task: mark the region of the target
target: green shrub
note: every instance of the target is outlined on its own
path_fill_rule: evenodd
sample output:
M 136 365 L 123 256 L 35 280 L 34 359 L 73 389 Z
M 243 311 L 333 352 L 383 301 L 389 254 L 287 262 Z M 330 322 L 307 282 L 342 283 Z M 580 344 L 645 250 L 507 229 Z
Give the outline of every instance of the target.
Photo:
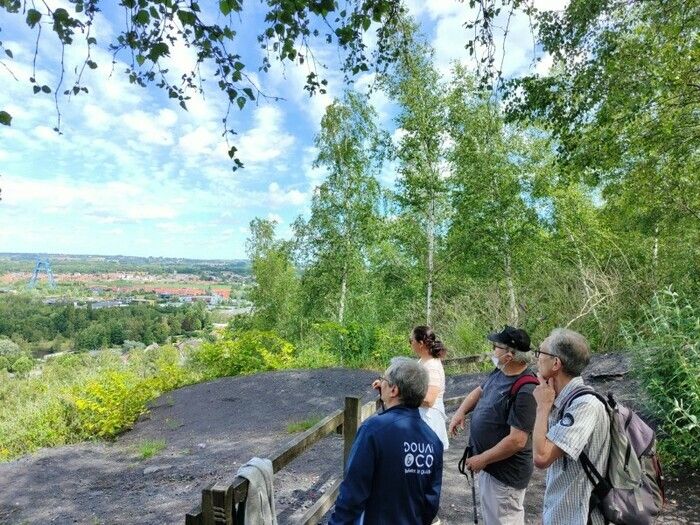
M 21 350 L 20 346 L 11 340 L 6 338 L 0 338 L 0 357 L 4 357 L 8 359 L 8 361 L 13 362 L 23 354 Z
M 292 368 L 310 368 L 308 369 L 336 367 L 340 365 L 339 357 L 332 353 L 330 350 L 315 345 L 313 346 L 306 346 L 299 348 L 295 356 L 291 365 Z
M 0 370 L 6 370 L 13 373 L 24 374 L 34 367 L 34 361 L 28 351 L 23 350 L 20 346 L 11 340 L 6 338 L 0 338 Z
M 9 369 L 11 371 L 20 374 L 25 374 L 31 370 L 34 366 L 34 360 L 30 357 L 26 355 L 22 355 L 14 361 Z
M 271 332 L 254 330 L 236 334 L 230 334 L 220 341 L 204 344 L 193 354 L 193 361 L 202 369 L 205 376 L 210 378 L 230 376 L 286 368 L 292 364 L 294 348 L 292 344 Z
M 85 438 L 96 437 L 106 438 L 115 436 L 131 425 L 141 413 L 145 411 L 147 402 L 154 397 L 156 393 L 148 381 L 142 380 L 131 371 L 109 371 L 89 381 L 85 384 L 76 385 L 70 392 L 70 397 L 75 407 L 75 422 L 77 434 Z
M 401 334 L 384 327 L 367 323 L 352 322 L 342 325 L 336 322 L 329 321 L 315 324 L 305 342 L 311 346 L 317 348 L 318 353 L 336 356 L 337 361 L 341 366 L 370 367 L 379 365 L 384 367 L 392 356 L 410 354 L 410 347 L 407 340 L 408 334 Z
M 128 352 L 133 350 L 137 350 L 144 349 L 146 345 L 140 341 L 124 340 L 122 344 L 122 347 L 123 351 Z
M 391 358 L 395 356 L 408 355 L 412 355 L 412 351 L 408 339 L 408 334 L 402 333 L 398 333 L 385 327 L 376 327 L 376 333 L 375 346 L 371 353 L 371 361 L 364 365 L 373 368 L 383 369 L 387 367 Z
M 661 422 L 659 434 L 659 450 L 667 466 L 674 468 L 682 465 L 700 468 L 700 458 L 697 454 L 697 445 L 700 441 L 700 332 L 700 308 L 670 290 L 655 295 L 652 305 L 646 309 L 644 322 L 635 331 L 628 326 L 624 332 L 627 343 L 634 351 L 634 368 L 649 396 L 653 413 Z
M 9 377 L 6 372 L 0 371 L 0 461 L 10 459 L 42 447 L 61 445 L 86 439 L 112 437 L 130 427 L 147 408 L 148 402 L 164 392 L 199 379 L 190 369 L 181 365 L 181 356 L 176 348 L 165 346 L 151 351 L 135 351 L 124 357 L 119 351 L 107 351 L 95 356 L 84 354 L 72 354 L 49 359 L 43 365 L 42 374 L 35 377 Z

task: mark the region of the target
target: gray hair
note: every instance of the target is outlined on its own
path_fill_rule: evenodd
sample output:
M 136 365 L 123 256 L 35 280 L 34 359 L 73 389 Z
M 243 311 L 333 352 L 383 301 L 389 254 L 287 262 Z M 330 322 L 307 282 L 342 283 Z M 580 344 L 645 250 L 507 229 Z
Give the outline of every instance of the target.
M 427 371 L 421 364 L 414 360 L 406 357 L 395 357 L 391 359 L 389 367 L 385 373 L 386 379 L 390 385 L 397 386 L 402 404 L 410 408 L 418 408 L 424 400 L 428 387 L 428 375 Z
M 550 335 L 550 339 L 549 350 L 559 358 L 562 364 L 564 372 L 571 377 L 575 377 L 580 376 L 582 372 L 588 364 L 590 360 L 590 348 L 588 343 L 584 336 L 574 331 L 563 328 L 555 328 Z
M 513 355 L 513 361 L 520 363 L 526 364 L 530 364 L 532 360 L 532 352 L 530 351 L 524 352 L 508 347 L 508 351 Z

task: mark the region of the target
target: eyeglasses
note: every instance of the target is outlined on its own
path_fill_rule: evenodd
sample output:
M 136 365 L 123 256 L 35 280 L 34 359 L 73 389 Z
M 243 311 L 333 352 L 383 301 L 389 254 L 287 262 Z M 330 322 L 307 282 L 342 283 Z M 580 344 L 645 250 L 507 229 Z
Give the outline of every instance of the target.
M 381 382 L 382 381 L 386 381 L 388 385 L 390 385 L 391 387 L 392 384 L 387 378 L 383 376 L 380 376 L 376 379 Z
M 533 352 L 535 357 L 538 358 L 539 358 L 540 354 L 542 354 L 550 356 L 555 358 L 559 358 L 560 357 L 554 354 L 545 352 L 538 349 L 535 349 Z

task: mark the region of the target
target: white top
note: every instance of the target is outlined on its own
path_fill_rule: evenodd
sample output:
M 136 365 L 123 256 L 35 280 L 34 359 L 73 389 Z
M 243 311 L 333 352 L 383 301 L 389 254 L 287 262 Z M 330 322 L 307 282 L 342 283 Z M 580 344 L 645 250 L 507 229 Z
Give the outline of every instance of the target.
M 426 422 L 442 441 L 444 450 L 449 449 L 449 444 L 446 423 L 446 419 L 444 403 L 445 381 L 445 375 L 443 366 L 440 359 L 431 357 L 424 360 L 418 360 L 427 369 L 429 378 L 428 385 L 438 387 L 439 391 L 438 395 L 432 407 L 420 407 L 421 418 Z

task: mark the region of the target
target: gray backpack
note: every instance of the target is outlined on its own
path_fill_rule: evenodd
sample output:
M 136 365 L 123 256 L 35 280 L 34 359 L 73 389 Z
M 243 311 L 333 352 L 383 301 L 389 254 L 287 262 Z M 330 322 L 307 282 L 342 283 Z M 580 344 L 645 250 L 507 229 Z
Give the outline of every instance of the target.
M 583 395 L 593 395 L 603 403 L 610 417 L 611 436 L 607 472 L 602 476 L 584 452 L 579 455 L 582 466 L 593 486 L 589 509 L 598 508 L 608 523 L 619 525 L 651 525 L 665 502 L 662 471 L 656 449 L 656 433 L 632 410 L 616 402 L 610 392 L 607 400 L 589 386 L 583 386 L 570 393 L 564 401 L 559 416 L 560 420 L 573 400 Z

